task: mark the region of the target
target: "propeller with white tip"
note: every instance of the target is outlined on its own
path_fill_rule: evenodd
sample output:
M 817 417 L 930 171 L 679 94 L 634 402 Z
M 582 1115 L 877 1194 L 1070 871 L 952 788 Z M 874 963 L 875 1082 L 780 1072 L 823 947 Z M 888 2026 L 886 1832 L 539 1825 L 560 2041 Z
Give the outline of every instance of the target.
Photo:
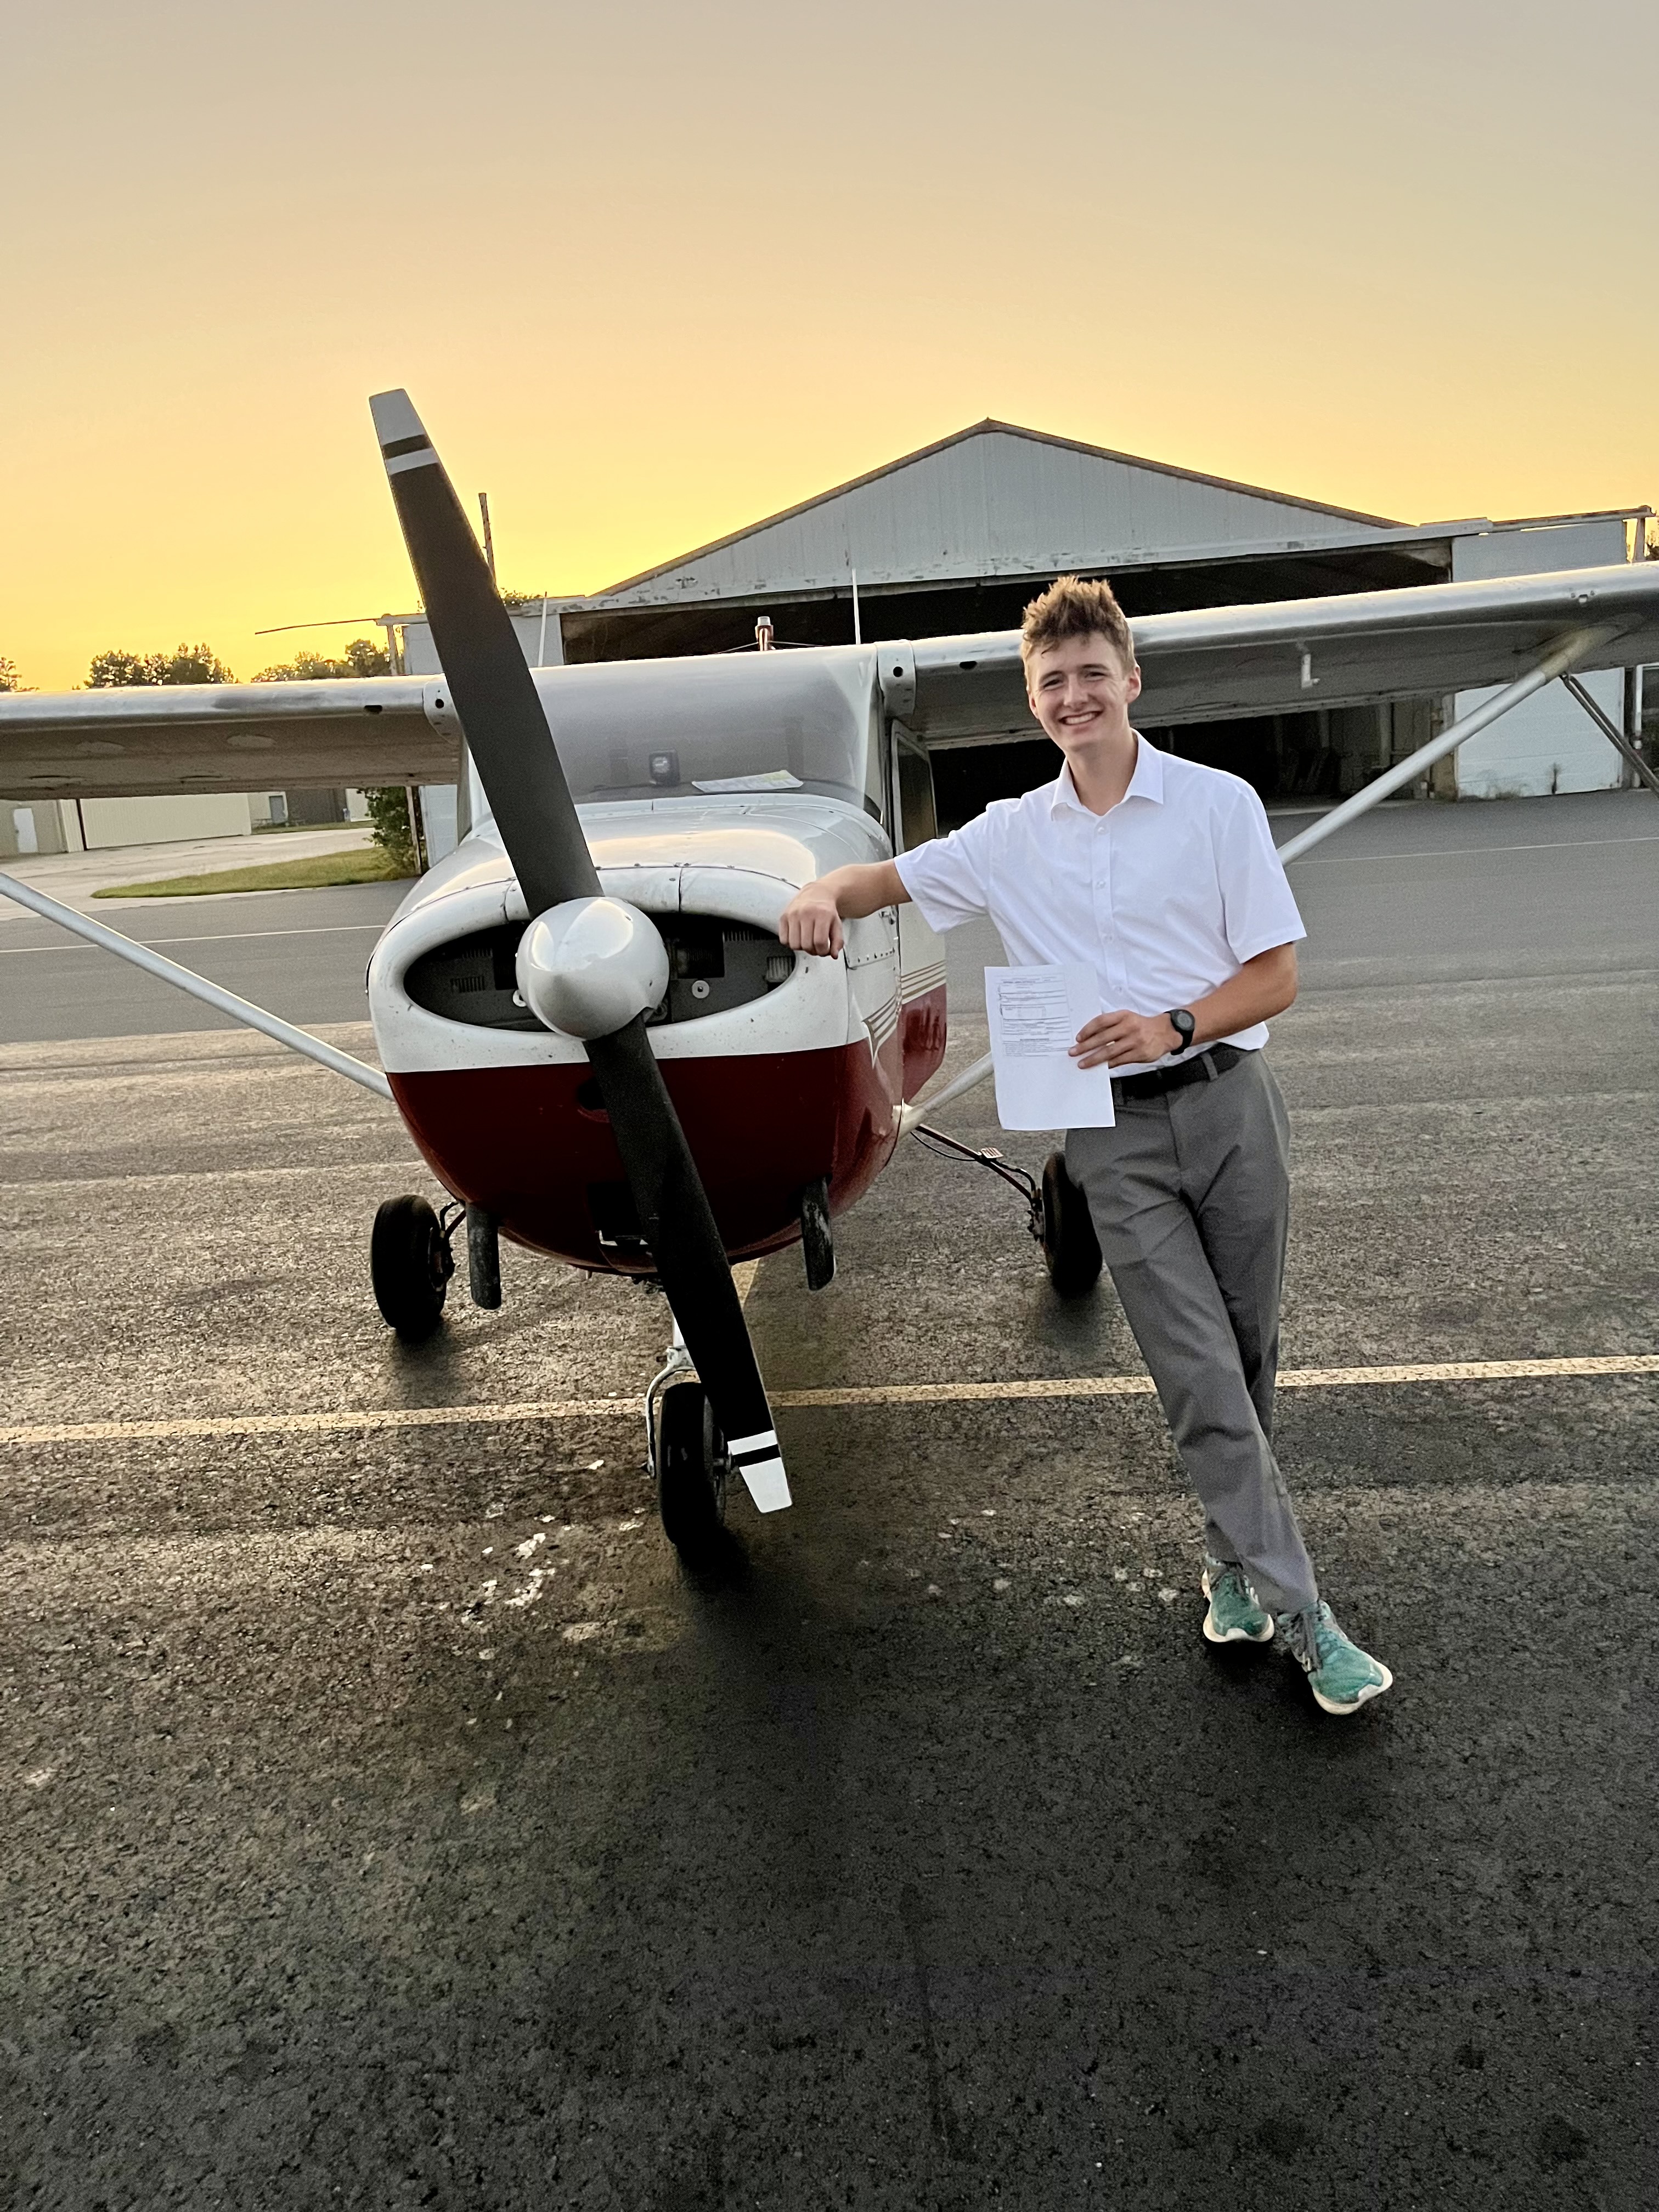
M 370 408 L 404 537 L 454 706 L 532 918 L 518 953 L 519 988 L 528 1006 L 549 1028 L 582 1038 L 619 1150 L 641 1231 L 732 1462 L 763 1510 L 791 1502 L 775 1427 L 731 1269 L 705 1191 L 647 1035 L 643 1013 L 659 1000 L 667 975 L 665 948 L 649 918 L 623 902 L 605 897 L 529 667 L 459 500 L 406 392 L 375 394 Z

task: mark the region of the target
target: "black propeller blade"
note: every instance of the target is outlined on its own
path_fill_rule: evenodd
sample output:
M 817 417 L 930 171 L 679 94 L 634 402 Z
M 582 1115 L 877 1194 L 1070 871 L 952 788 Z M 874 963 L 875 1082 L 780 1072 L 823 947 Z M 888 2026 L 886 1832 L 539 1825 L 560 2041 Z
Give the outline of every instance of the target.
M 376 394 L 370 404 L 396 508 L 445 677 L 532 921 L 550 906 L 601 895 L 602 890 L 532 678 L 460 503 L 405 392 Z M 657 1272 L 737 1468 L 761 1496 L 787 1503 L 783 1469 L 769 1406 L 727 1259 L 701 1180 L 647 1038 L 642 1015 L 617 1030 L 585 1042 Z

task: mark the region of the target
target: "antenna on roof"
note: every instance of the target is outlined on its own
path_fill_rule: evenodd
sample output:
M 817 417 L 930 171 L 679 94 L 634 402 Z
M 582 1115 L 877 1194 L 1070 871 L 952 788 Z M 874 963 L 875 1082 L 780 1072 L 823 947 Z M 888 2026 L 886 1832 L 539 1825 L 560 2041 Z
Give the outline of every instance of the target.
M 854 644 L 861 644 L 861 623 L 856 567 L 851 567 L 851 573 L 854 639 Z
M 757 618 L 755 629 L 756 648 L 758 652 L 769 652 L 774 649 L 774 625 L 770 614 L 763 614 Z

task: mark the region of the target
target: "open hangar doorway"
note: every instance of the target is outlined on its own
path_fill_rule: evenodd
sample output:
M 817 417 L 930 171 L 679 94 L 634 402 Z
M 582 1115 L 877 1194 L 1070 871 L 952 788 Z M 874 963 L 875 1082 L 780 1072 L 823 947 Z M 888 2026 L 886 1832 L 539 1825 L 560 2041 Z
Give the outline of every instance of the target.
M 1182 757 L 1226 770 L 1250 784 L 1268 806 L 1335 804 L 1429 741 L 1443 724 L 1442 702 L 1414 699 L 1303 713 L 1256 716 L 1160 727 L 1149 721 L 1136 724 L 1148 741 Z M 1058 750 L 1047 738 L 1035 733 L 1031 738 L 954 742 L 931 750 L 940 830 L 957 828 L 996 799 L 1013 797 L 1054 780 L 1060 763 Z
M 605 596 L 560 606 L 557 619 L 560 654 L 566 662 L 754 650 L 758 617 L 766 617 L 777 647 L 846 644 L 858 633 L 866 643 L 1018 629 L 1027 604 L 1053 581 L 1059 564 L 1004 576 L 862 584 L 855 614 L 850 562 L 844 580 L 807 586 L 784 581 L 769 589 L 745 589 L 729 597 L 694 596 L 683 602 L 612 605 Z M 1444 538 L 1413 536 L 1412 541 L 1188 559 L 1164 556 L 1135 563 L 1084 564 L 1081 573 L 1109 576 L 1120 605 L 1131 619 L 1159 613 L 1411 586 L 1441 581 L 1449 571 L 1451 553 Z

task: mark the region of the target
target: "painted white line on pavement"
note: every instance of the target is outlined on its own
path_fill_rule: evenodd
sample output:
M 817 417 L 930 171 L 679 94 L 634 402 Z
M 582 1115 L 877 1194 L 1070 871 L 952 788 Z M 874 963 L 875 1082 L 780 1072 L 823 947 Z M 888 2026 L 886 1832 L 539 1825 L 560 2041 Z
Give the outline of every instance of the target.
M 395 1430 L 640 1416 L 640 1397 L 629 1395 L 599 1399 L 548 1400 L 489 1404 L 238 1415 L 151 1421 L 110 1421 L 0 1427 L 0 1445 L 162 1440 L 266 1434 L 319 1435 L 362 1430 Z M 1277 1378 L 1282 1389 L 1333 1389 L 1371 1386 L 1659 1376 L 1659 1355 L 1618 1355 L 1526 1360 L 1447 1362 L 1287 1370 Z M 771 1393 L 775 1409 L 804 1409 L 1152 1395 L 1154 1384 L 1145 1376 L 1109 1376 L 972 1382 L 854 1386 Z

